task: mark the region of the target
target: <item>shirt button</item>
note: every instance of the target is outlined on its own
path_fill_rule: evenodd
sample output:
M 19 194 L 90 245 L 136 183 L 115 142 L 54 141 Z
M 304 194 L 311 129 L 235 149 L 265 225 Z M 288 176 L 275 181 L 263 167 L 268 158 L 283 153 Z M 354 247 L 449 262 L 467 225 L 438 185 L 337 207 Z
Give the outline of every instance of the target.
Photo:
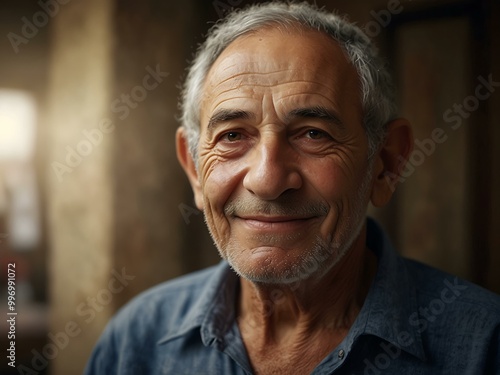
M 341 359 L 343 359 L 345 354 L 345 352 L 342 348 L 341 350 L 339 350 L 338 354 L 338 358 Z

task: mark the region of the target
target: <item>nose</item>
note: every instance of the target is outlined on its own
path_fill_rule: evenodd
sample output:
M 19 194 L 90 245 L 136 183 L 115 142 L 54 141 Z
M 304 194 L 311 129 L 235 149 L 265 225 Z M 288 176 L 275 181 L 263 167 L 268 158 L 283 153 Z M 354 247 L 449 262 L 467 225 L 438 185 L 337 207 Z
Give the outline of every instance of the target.
M 261 138 L 249 156 L 249 168 L 243 180 L 243 186 L 253 194 L 263 200 L 273 200 L 290 190 L 296 190 L 300 188 L 303 182 L 298 167 L 294 152 L 291 146 L 286 139 L 281 139 L 279 134 L 273 134 Z

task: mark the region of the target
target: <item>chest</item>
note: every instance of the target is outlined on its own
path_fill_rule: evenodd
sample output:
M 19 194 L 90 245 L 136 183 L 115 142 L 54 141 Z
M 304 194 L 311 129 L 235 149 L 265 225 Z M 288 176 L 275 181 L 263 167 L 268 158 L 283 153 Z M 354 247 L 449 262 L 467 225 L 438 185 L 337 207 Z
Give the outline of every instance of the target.
M 260 349 L 254 344 L 250 343 L 245 345 L 250 362 L 256 375 L 265 374 L 279 375 L 280 374 L 310 374 L 336 346 L 337 342 L 313 342 L 308 345 L 291 342 L 280 347 L 266 346 L 265 349 Z
M 282 358 L 280 359 L 276 358 L 272 359 L 259 359 L 251 360 L 254 374 L 259 375 L 296 375 L 310 374 L 320 361 L 314 361 L 309 358 L 304 358 L 300 361 L 291 361 Z

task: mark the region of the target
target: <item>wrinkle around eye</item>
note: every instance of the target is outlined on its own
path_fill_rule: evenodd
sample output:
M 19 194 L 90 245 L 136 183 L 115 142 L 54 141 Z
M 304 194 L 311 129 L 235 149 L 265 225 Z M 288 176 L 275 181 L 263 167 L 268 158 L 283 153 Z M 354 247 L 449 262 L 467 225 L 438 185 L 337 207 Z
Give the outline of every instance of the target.
M 332 135 L 327 131 L 320 129 L 310 128 L 294 136 L 293 140 L 295 149 L 305 156 L 316 158 L 333 158 L 337 160 L 340 165 L 348 165 L 353 163 L 354 155 L 359 152 L 359 147 L 353 137 L 343 137 L 340 139 Z M 304 134 L 311 130 L 317 130 L 326 134 L 324 138 L 316 139 L 307 138 Z
M 310 152 L 326 152 L 333 149 L 337 146 L 341 145 L 329 132 L 315 127 L 310 127 L 302 130 L 293 136 L 292 141 L 301 151 Z M 314 138 L 310 133 L 317 133 L 318 138 Z
M 225 159 L 238 157 L 244 154 L 252 145 L 252 139 L 242 131 L 234 130 L 228 130 L 221 133 L 217 135 L 214 135 L 214 139 L 209 143 L 208 147 L 207 154 L 212 154 L 217 156 L 217 157 Z M 231 140 L 227 138 L 232 134 L 236 135 L 238 139 Z

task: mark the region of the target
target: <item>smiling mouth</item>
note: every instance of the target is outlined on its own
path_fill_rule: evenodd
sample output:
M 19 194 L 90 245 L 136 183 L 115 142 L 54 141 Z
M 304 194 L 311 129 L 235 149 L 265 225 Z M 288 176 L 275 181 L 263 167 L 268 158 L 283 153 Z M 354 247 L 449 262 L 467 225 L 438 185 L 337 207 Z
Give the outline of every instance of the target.
M 252 231 L 274 233 L 287 232 L 291 232 L 299 230 L 303 230 L 305 226 L 318 219 L 318 216 L 308 217 L 299 217 L 277 216 L 247 216 L 243 217 L 235 216 L 235 220 L 241 221 L 246 228 Z

